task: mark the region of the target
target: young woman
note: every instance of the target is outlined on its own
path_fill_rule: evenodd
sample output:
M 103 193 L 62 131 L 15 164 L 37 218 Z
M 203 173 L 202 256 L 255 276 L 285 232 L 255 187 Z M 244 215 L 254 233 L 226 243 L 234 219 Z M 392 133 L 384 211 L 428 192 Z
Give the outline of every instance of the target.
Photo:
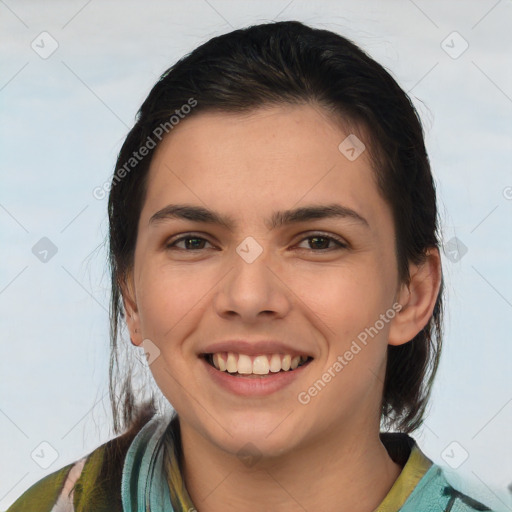
M 20 497 L 8 511 L 254 511 L 452 511 L 491 510 L 450 485 L 441 468 L 427 458 L 409 435 L 421 424 L 439 359 L 442 336 L 442 282 L 435 191 L 419 118 L 407 95 L 380 65 L 344 37 L 295 22 L 277 22 L 249 27 L 209 40 L 165 72 L 151 91 L 120 151 L 109 195 L 112 346 L 111 396 L 117 437 L 80 460 L 45 477 Z M 153 378 L 175 413 L 158 413 L 154 402 L 139 404 L 126 374 L 116 379 L 123 321 L 127 325 L 133 346 L 143 346 Z

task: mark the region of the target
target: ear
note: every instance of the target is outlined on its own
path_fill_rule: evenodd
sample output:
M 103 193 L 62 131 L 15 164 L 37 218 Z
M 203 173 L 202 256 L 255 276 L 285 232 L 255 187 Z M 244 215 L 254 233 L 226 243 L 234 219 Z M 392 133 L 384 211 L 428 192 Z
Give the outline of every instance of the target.
M 130 339 L 133 345 L 140 346 L 142 342 L 142 338 L 139 313 L 138 312 L 133 276 L 133 272 L 131 270 L 120 285 L 124 308 L 126 313 L 125 318 L 130 334 Z
M 409 265 L 410 280 L 409 284 L 402 284 L 397 295 L 397 302 L 403 307 L 393 319 L 390 327 L 388 343 L 392 345 L 402 345 L 413 339 L 428 323 L 432 315 L 440 289 L 442 277 L 440 254 L 438 248 L 430 248 L 427 252 L 425 261 L 419 265 Z

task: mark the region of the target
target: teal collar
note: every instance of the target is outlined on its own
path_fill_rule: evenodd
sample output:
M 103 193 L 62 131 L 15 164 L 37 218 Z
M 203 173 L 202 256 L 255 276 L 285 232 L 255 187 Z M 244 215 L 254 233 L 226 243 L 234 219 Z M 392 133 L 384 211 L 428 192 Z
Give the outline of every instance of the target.
M 174 512 L 171 502 L 168 484 L 164 472 L 163 457 L 164 453 L 163 444 L 163 435 L 171 420 L 171 416 L 163 415 L 155 415 L 138 433 L 131 444 L 127 452 L 122 472 L 121 493 L 123 512 L 157 511 L 162 512 Z
M 172 420 L 173 415 L 156 415 L 146 423 L 133 440 L 127 452 L 122 473 L 121 492 L 123 512 L 174 512 L 171 499 L 168 481 L 165 474 L 164 463 L 164 435 Z M 400 512 L 415 512 L 419 510 L 463 512 L 489 511 L 492 510 L 467 495 L 454 489 L 446 479 L 442 469 L 433 463 L 414 486 L 413 490 L 400 507 Z M 395 458 L 405 460 L 409 458 L 410 446 L 415 441 L 403 434 L 396 434 L 386 437 L 387 444 L 403 445 L 402 453 L 394 449 Z M 377 510 L 388 510 L 383 502 Z

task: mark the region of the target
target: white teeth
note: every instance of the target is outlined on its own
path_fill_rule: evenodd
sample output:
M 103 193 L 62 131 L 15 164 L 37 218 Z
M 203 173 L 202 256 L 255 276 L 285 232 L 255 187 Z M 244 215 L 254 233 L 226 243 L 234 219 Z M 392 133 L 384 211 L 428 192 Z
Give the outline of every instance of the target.
M 226 368 L 229 373 L 236 373 L 237 371 L 237 361 L 234 353 L 230 352 L 229 351 L 227 358 Z
M 270 361 L 270 371 L 274 373 L 279 372 L 281 369 L 281 358 L 279 354 L 273 354 Z
M 243 374 L 249 374 L 253 373 L 252 370 L 252 363 L 251 359 L 248 355 L 240 354 L 238 358 L 238 362 L 237 369 L 238 373 Z
M 226 364 L 224 360 L 219 353 L 213 355 L 213 360 L 215 367 L 221 370 L 221 371 L 225 371 L 226 369 Z
M 216 353 L 212 355 L 213 364 L 218 370 L 230 373 L 237 373 L 245 375 L 253 374 L 260 375 L 267 375 L 269 372 L 276 373 L 282 370 L 287 371 L 296 369 L 301 364 L 308 360 L 308 356 L 297 356 L 293 357 L 289 354 L 284 355 L 276 354 L 272 354 L 272 356 L 262 355 L 257 355 L 253 360 L 250 356 L 243 354 L 238 354 L 231 352 L 226 353 Z
M 255 358 L 252 364 L 252 373 L 262 375 L 268 374 L 269 372 L 270 367 L 269 362 L 267 356 L 261 355 Z

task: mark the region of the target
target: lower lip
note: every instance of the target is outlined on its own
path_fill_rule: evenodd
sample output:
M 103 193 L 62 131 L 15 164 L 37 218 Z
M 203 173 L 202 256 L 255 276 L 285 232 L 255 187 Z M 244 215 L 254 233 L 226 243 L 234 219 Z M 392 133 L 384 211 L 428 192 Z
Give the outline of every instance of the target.
M 264 396 L 269 395 L 282 389 L 289 385 L 302 374 L 309 364 L 298 367 L 292 371 L 282 371 L 259 377 L 246 377 L 233 375 L 226 372 L 218 370 L 212 366 L 202 357 L 200 358 L 205 366 L 208 373 L 217 384 L 227 390 L 237 395 L 244 396 Z

